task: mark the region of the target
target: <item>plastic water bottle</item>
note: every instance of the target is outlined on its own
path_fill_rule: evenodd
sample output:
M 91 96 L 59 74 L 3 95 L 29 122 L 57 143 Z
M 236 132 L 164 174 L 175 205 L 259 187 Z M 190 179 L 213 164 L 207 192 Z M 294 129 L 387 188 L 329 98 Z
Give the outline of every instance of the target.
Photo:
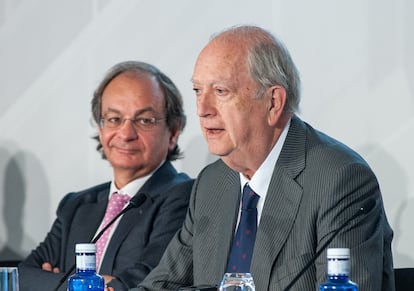
M 321 284 L 319 289 L 320 291 L 333 290 L 337 290 L 358 291 L 358 285 L 349 279 L 350 269 L 350 250 L 347 248 L 329 248 L 327 251 L 327 267 L 328 279 L 325 283 Z
M 68 280 L 68 291 L 104 291 L 104 281 L 103 277 L 96 273 L 96 248 L 95 244 L 87 243 L 82 244 L 76 244 L 75 250 L 76 254 L 76 273 L 71 276 Z

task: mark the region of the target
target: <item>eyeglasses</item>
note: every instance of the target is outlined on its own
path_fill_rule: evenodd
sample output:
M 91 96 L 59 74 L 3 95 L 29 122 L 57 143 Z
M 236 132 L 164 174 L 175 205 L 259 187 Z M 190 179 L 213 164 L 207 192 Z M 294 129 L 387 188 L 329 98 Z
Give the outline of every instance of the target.
M 153 117 L 149 118 L 139 117 L 131 118 L 127 118 L 116 116 L 105 116 L 107 117 L 102 117 L 100 120 L 100 124 L 99 124 L 101 128 L 112 129 L 117 129 L 121 128 L 124 124 L 126 120 L 132 121 L 131 122 L 135 129 L 137 129 L 145 131 L 149 131 L 156 127 L 159 122 L 167 119 L 165 118 L 157 118 Z

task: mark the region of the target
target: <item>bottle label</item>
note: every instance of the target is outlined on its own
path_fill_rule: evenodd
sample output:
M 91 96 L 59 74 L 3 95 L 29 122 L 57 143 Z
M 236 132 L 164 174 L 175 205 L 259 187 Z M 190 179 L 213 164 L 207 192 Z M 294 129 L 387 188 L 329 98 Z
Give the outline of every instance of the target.
M 328 274 L 331 275 L 344 275 L 348 276 L 350 271 L 349 262 L 349 260 L 347 259 L 328 259 Z
M 77 269 L 86 270 L 95 270 L 96 268 L 96 262 L 95 255 L 87 255 L 83 254 L 81 255 L 77 255 L 76 258 L 76 263 Z

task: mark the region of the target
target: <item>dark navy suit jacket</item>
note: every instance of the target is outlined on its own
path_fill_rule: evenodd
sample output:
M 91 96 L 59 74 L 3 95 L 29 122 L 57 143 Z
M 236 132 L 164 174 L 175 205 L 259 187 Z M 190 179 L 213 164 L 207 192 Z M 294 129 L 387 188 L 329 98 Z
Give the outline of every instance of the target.
M 126 290 L 130 287 L 135 286 L 157 265 L 167 245 L 174 234 L 182 225 L 186 212 L 193 181 L 185 174 L 177 172 L 170 162 L 165 162 L 147 181 L 136 194 L 146 193 L 147 198 L 141 206 L 132 209 L 122 216 L 109 244 L 101 266 L 100 273 L 115 276 L 117 279 L 108 284 L 118 290 Z M 67 194 L 61 201 L 57 210 L 57 217 L 45 239 L 19 266 L 19 271 L 21 290 L 29 291 L 42 290 L 53 290 L 63 276 L 75 263 L 75 256 L 74 252 L 76 243 L 91 241 L 102 221 L 108 201 L 110 182 L 81 191 Z M 41 266 L 45 261 L 60 268 L 61 274 L 56 274 L 41 270 Z M 64 283 L 60 290 L 66 290 L 68 284 Z

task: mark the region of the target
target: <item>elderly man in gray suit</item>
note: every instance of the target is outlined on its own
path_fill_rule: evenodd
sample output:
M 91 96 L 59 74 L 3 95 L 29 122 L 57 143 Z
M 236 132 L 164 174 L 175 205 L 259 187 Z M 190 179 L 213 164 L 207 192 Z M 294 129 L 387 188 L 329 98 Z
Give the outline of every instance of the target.
M 192 81 L 197 100 L 197 110 L 202 131 L 208 143 L 209 152 L 219 156 L 219 160 L 206 167 L 199 175 L 193 188 L 189 209 L 182 228 L 171 241 L 159 264 L 135 290 L 175 290 L 185 285 L 219 284 L 225 272 L 232 271 L 233 264 L 228 264 L 236 231 L 242 220 L 240 201 L 243 186 L 247 183 L 260 197 L 257 207 L 257 229 L 251 261 L 248 271 L 252 274 L 257 290 L 283 290 L 305 266 L 331 237 L 349 218 L 348 222 L 328 246 L 351 248 L 351 279 L 359 284 L 360 290 L 394 290 L 393 264 L 391 251 L 392 231 L 387 221 L 378 182 L 373 172 L 360 155 L 341 143 L 313 128 L 296 115 L 300 98 L 300 80 L 298 72 L 288 52 L 278 39 L 259 27 L 238 25 L 215 36 L 200 53 L 195 66 Z M 326 280 L 326 255 L 321 255 L 304 273 L 290 290 L 317 290 L 319 285 Z M 350 219 L 369 200 L 374 205 L 364 214 Z

